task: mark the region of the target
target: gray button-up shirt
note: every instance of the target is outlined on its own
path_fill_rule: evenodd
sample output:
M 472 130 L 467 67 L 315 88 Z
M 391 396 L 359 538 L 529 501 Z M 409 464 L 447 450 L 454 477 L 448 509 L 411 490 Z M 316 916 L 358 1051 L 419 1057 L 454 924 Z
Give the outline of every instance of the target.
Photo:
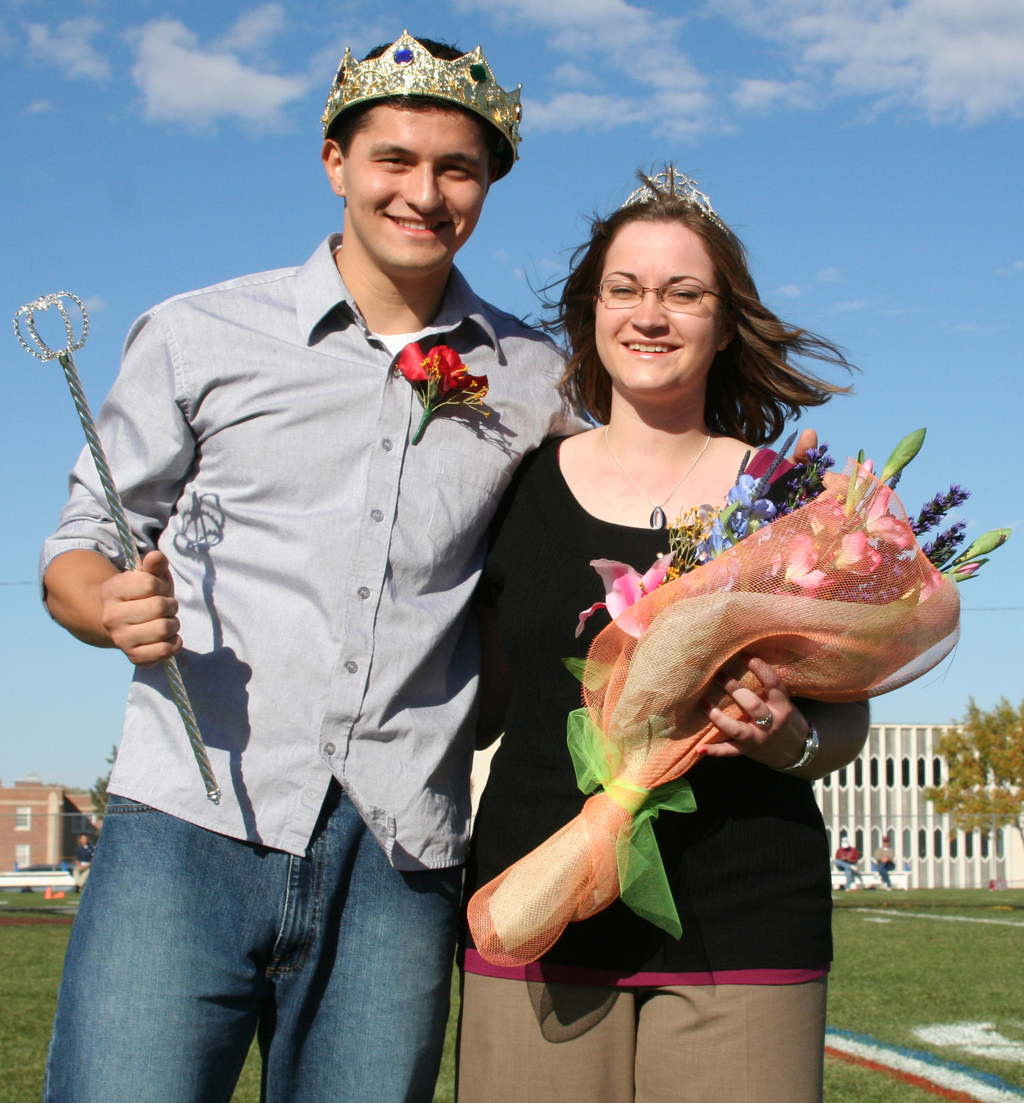
M 418 445 L 409 444 L 423 411 L 413 389 L 392 367 L 393 358 L 368 330 L 334 264 L 337 237 L 327 239 L 304 266 L 249 276 L 171 299 L 142 316 L 129 334 L 120 374 L 98 416 L 99 431 L 141 549 L 160 548 L 171 562 L 185 648 L 178 659 L 224 798 L 218 807 L 207 800 L 161 667 L 135 670 L 111 790 L 212 830 L 298 854 L 304 853 L 332 775 L 336 776 L 397 868 L 445 867 L 462 861 L 467 843 L 472 726 L 478 667 L 476 635 L 466 612 L 482 565 L 488 523 L 517 463 L 548 435 L 578 428 L 555 393 L 562 360 L 549 340 L 477 298 L 455 269 L 431 331 L 456 350 L 474 375 L 487 375 L 489 413 L 451 405 L 435 415 Z M 124 565 L 90 457 L 84 452 L 71 476 L 71 495 L 57 531 L 44 545 L 41 568 L 67 550 L 90 548 Z

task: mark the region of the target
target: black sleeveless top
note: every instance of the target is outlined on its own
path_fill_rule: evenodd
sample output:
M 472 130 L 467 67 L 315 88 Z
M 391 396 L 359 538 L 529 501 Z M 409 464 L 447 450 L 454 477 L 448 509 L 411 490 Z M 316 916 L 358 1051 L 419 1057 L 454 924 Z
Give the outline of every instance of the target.
M 697 802 L 696 813 L 661 812 L 653 825 L 684 930 L 679 942 L 617 901 L 599 914 L 570 926 L 529 975 L 572 983 L 647 984 L 728 982 L 730 972 L 734 983 L 787 983 L 822 973 L 831 959 L 829 855 L 823 821 L 809 784 L 744 758 L 700 760 L 687 774 Z M 574 637 L 579 612 L 604 597 L 603 585 L 589 562 L 597 557 L 623 561 L 643 573 L 667 547 L 667 533 L 612 524 L 588 515 L 571 493 L 558 467 L 559 440 L 550 440 L 523 463 L 498 512 L 478 599 L 499 611 L 501 639 L 513 682 L 503 741 L 494 756 L 476 820 L 467 871 L 466 898 L 575 817 L 587 798 L 578 790 L 566 740 L 566 716 L 581 703 L 580 685 L 560 660 L 569 656 L 585 657 L 590 641 L 609 622 L 602 610 L 592 616 L 579 640 Z M 466 934 L 465 965 L 471 971 L 506 976 L 525 974 L 485 965 Z

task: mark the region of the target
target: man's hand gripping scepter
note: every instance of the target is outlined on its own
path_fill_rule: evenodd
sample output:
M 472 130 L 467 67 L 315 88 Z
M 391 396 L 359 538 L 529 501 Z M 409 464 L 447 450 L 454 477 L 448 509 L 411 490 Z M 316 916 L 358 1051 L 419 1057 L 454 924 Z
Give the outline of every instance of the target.
M 129 569 L 141 570 L 142 563 L 115 484 L 83 389 L 74 362 L 73 353 L 83 347 L 88 333 L 88 315 L 81 300 L 70 292 L 62 291 L 38 299 L 20 308 L 14 319 L 14 331 L 19 342 L 30 354 L 43 361 L 58 360 L 64 371 Z M 175 704 L 183 723 L 210 801 L 218 805 L 221 794 L 176 661 L 173 656 L 163 661 Z M 40 336 L 35 325 L 36 315 L 55 307 L 64 325 L 67 340 L 63 348 L 52 350 Z M 82 333 L 77 340 L 65 300 L 71 300 L 82 314 Z M 23 317 L 31 345 L 22 332 L 20 323 Z

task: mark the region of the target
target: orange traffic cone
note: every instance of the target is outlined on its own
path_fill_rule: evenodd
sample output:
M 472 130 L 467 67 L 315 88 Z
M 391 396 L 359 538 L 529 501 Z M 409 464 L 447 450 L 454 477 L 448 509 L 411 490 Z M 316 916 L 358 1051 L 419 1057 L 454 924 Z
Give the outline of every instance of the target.
M 52 899 L 61 899 L 65 897 L 65 893 L 63 890 L 52 894 Z
M 52 887 L 48 885 L 45 890 L 44 895 L 44 899 L 49 900 L 53 898 L 53 894 Z

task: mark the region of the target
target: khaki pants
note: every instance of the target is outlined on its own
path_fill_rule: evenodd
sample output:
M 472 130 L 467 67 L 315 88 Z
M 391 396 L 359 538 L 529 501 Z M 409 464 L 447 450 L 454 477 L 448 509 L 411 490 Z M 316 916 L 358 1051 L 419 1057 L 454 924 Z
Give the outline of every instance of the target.
M 826 994 L 826 978 L 796 985 L 735 985 L 621 989 L 514 981 L 465 973 L 458 1059 L 458 1103 L 820 1103 L 822 1091 Z

